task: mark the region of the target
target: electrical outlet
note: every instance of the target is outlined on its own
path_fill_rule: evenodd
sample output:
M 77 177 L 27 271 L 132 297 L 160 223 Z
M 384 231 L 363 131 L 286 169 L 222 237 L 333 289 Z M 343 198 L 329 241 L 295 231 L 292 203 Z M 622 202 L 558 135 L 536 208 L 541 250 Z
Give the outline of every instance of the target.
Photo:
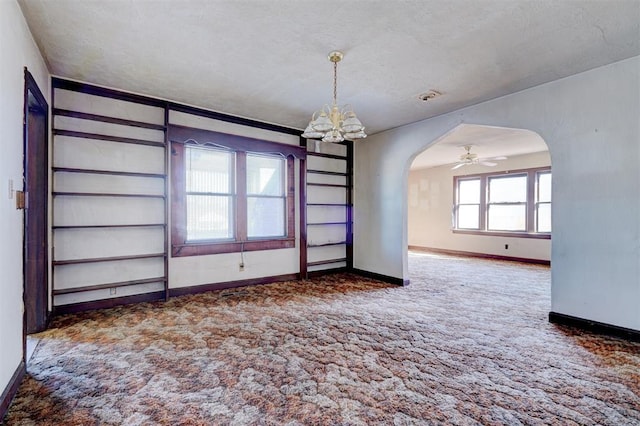
M 244 263 L 240 263 L 239 266 L 239 270 L 240 272 L 244 271 L 245 266 Z
M 506 251 L 507 250 L 509 249 L 509 245 L 507 244 L 506 243 L 504 247 Z
M 110 288 L 110 295 L 116 295 L 116 288 Z

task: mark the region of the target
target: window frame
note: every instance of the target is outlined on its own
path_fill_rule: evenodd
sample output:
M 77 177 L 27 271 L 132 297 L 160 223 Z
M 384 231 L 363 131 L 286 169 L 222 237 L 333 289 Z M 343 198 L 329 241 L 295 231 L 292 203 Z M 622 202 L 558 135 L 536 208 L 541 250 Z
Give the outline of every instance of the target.
M 306 150 L 302 147 L 223 133 L 175 125 L 170 125 L 167 130 L 168 138 L 171 145 L 171 242 L 171 257 L 177 257 L 277 249 L 294 248 L 296 243 L 295 220 L 295 191 L 294 158 L 306 159 Z M 185 145 L 193 144 L 202 147 L 210 146 L 219 149 L 225 149 L 235 153 L 235 198 L 233 207 L 235 226 L 233 239 L 187 241 L 186 224 L 186 186 Z M 247 238 L 247 202 L 246 157 L 247 153 L 282 156 L 285 160 L 285 193 L 286 197 L 285 216 L 285 236 Z
M 537 181 L 539 173 L 552 173 L 550 166 L 525 169 L 511 170 L 499 172 L 491 172 L 475 174 L 453 176 L 453 189 L 452 232 L 459 234 L 512 237 L 540 239 L 551 239 L 551 232 L 537 232 L 536 227 L 537 219 L 536 215 L 538 202 L 537 197 Z M 527 175 L 526 227 L 525 231 L 500 231 L 488 229 L 489 185 L 490 178 L 495 177 L 519 176 L 517 175 Z M 458 189 L 459 181 L 474 179 L 480 179 L 480 196 L 479 229 L 466 229 L 457 227 L 458 219 Z

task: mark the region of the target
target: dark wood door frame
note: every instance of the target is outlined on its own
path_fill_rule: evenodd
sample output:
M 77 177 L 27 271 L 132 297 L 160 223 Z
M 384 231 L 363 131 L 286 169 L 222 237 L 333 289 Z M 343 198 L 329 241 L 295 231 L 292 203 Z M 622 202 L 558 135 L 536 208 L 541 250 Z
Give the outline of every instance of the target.
M 49 309 L 48 272 L 49 265 L 48 244 L 48 211 L 49 177 L 48 156 L 49 107 L 32 74 L 25 68 L 23 139 L 24 147 L 23 173 L 26 204 L 24 212 L 23 255 L 24 307 L 23 327 L 24 343 L 26 347 L 26 334 L 44 330 L 47 325 Z

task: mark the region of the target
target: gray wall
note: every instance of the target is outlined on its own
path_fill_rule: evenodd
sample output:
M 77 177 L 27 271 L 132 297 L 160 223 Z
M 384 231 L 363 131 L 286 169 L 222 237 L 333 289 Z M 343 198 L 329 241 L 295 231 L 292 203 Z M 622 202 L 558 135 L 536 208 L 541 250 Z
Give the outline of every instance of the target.
M 447 114 L 378 134 L 356 144 L 355 151 L 354 236 L 354 267 L 398 278 L 408 279 L 407 256 L 407 192 L 408 170 L 413 158 L 440 137 L 461 123 L 528 129 L 537 132 L 549 146 L 553 168 L 552 311 L 619 326 L 640 330 L 640 89 L 640 57 L 635 57 Z

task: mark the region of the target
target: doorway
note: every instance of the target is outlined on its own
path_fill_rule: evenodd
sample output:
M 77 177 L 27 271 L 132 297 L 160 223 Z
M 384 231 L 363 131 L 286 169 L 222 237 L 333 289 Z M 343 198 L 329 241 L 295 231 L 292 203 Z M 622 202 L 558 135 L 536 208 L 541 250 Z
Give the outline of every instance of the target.
M 48 174 L 48 105 L 30 72 L 25 67 L 24 114 L 24 200 L 24 246 L 23 250 L 24 280 L 24 328 L 26 335 L 44 330 L 47 326 L 48 312 Z

